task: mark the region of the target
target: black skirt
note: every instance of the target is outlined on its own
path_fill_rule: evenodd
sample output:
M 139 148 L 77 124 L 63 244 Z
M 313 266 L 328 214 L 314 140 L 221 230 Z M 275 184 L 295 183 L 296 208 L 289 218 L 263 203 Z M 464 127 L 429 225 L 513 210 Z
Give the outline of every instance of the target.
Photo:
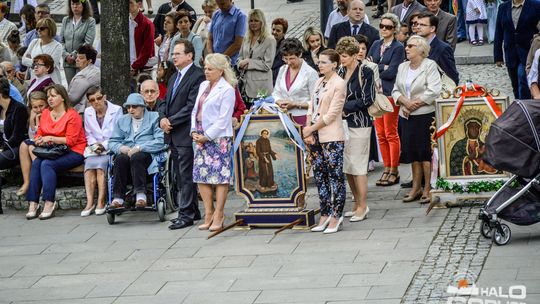
M 406 164 L 414 162 L 418 162 L 431 161 L 432 154 L 431 147 L 431 136 L 430 127 L 434 120 L 435 112 L 419 115 L 410 115 L 408 119 L 399 116 L 399 124 L 401 127 L 400 141 L 401 139 L 401 149 L 400 162 Z

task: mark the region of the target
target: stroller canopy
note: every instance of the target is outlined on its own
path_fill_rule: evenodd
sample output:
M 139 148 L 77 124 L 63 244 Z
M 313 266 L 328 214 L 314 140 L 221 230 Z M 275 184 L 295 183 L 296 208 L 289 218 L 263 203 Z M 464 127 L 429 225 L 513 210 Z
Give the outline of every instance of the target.
M 533 177 L 540 172 L 540 102 L 537 100 L 515 100 L 499 118 L 492 123 L 490 130 L 486 138 L 484 160 L 494 168 L 512 173 L 522 177 L 529 178 Z

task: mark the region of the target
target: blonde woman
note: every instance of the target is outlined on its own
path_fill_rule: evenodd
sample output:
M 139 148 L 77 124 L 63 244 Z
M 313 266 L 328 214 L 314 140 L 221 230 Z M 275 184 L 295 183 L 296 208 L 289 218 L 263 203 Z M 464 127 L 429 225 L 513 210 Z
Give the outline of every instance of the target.
M 193 181 L 198 184 L 198 188 L 204 203 L 205 209 L 204 223 L 197 228 L 201 230 L 215 231 L 221 228 L 224 222 L 224 207 L 228 191 L 229 184 L 232 173 L 230 169 L 231 163 L 230 150 L 231 152 L 233 130 L 231 117 L 233 113 L 235 102 L 235 87 L 237 83 L 235 74 L 226 56 L 218 53 L 208 55 L 205 59 L 205 71 L 206 80 L 200 85 L 195 105 L 191 114 L 191 135 L 195 144 L 195 150 L 193 170 Z M 213 202 L 213 186 L 215 186 L 216 205 Z
M 431 144 L 430 139 L 431 135 L 429 130 L 435 114 L 434 100 L 440 96 L 441 86 L 441 80 L 437 65 L 433 60 L 428 59 L 430 47 L 427 41 L 419 35 L 413 35 L 408 40 L 405 51 L 408 61 L 399 65 L 396 80 L 392 92 L 392 96 L 399 108 L 399 117 L 401 129 L 401 163 L 412 163 L 412 170 L 413 178 L 411 191 L 403 198 L 403 202 L 411 202 L 420 199 L 420 203 L 430 203 Z M 420 187 L 423 178 L 425 185 L 423 191 Z
M 269 32 L 267 23 L 264 15 L 262 11 L 258 9 L 252 9 L 248 15 L 248 30 L 240 51 L 240 55 L 237 64 L 239 70 L 244 72 L 244 82 L 246 95 L 251 99 L 256 98 L 259 91 L 265 91 L 269 96 L 273 90 L 273 86 L 272 67 L 276 50 L 276 40 Z
M 305 51 L 303 58 L 312 68 L 319 72 L 318 60 L 320 53 L 326 49 L 326 44 L 322 32 L 318 28 L 312 27 L 308 27 L 304 33 L 303 38 L 303 44 Z

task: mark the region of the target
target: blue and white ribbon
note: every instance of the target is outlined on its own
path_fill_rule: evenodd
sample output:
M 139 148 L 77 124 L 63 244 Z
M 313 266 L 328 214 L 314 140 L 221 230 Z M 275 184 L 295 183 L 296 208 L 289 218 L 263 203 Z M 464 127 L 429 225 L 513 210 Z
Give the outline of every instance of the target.
M 281 111 L 280 107 L 275 102 L 274 98 L 270 96 L 271 97 L 263 98 L 254 101 L 254 104 L 250 110 L 245 116 L 241 126 L 236 136 L 231 153 L 231 169 L 234 170 L 234 157 L 240 145 L 250 121 L 252 115 L 256 114 L 263 109 L 272 114 L 277 114 L 279 117 L 289 137 L 294 144 L 304 152 L 304 165 L 306 160 L 306 148 L 300 134 L 295 126 L 295 124 L 288 115 Z
M 300 134 L 296 128 L 294 123 L 287 114 L 283 113 L 280 108 L 275 102 L 274 97 L 268 97 L 266 98 L 262 98 L 254 101 L 254 104 L 251 109 L 245 117 L 239 131 L 238 132 L 235 140 L 233 146 L 233 155 L 237 151 L 240 145 L 250 121 L 252 115 L 263 109 L 272 114 L 277 114 L 279 117 L 289 137 L 295 145 L 299 148 L 304 152 L 306 152 L 306 148 L 303 142 L 302 138 Z

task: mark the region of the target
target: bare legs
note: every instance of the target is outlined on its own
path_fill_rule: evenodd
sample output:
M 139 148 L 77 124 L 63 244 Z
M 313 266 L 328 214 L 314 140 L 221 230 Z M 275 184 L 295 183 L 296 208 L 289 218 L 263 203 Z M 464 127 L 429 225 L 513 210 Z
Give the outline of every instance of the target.
M 427 161 L 422 162 L 412 162 L 412 170 L 413 180 L 412 187 L 407 196 L 413 197 L 418 196 L 418 193 L 422 192 L 422 197 L 429 198 L 431 188 L 430 184 L 431 172 L 431 163 Z M 422 177 L 424 180 L 424 189 L 421 188 Z
M 93 207 L 94 203 L 93 202 L 96 185 L 96 170 L 86 170 L 84 173 L 84 180 L 86 193 L 87 201 L 86 206 L 83 210 L 89 210 Z
M 107 189 L 106 181 L 105 176 L 105 172 L 102 170 L 98 170 L 96 171 L 96 175 L 98 190 L 98 194 L 97 209 L 101 209 L 105 208 L 105 204 Z
M 224 208 L 228 192 L 228 184 L 214 185 L 216 194 L 216 202 L 215 207 L 213 201 L 213 189 L 211 184 L 203 184 L 199 183 L 198 188 L 204 203 L 205 211 L 205 220 L 204 224 L 200 225 L 198 229 L 204 230 L 209 229 L 213 231 L 218 229 L 223 226 L 224 218 Z
M 88 210 L 94 207 L 94 196 L 96 185 L 98 189 L 97 209 L 103 209 L 105 205 L 106 190 L 105 175 L 104 171 L 99 169 L 92 169 L 90 170 L 86 170 L 84 174 L 85 188 L 87 196 L 87 202 L 86 206 L 84 210 Z
M 19 152 L 20 162 L 23 179 L 23 184 L 20 188 L 16 193 L 19 196 L 25 195 L 29 187 L 30 179 L 30 172 L 32 161 L 36 158 L 31 151 L 34 149 L 34 146 L 29 146 L 23 141 L 20 146 Z
M 367 181 L 367 175 L 354 175 L 346 174 L 347 180 L 352 192 L 355 199 L 355 203 L 352 210 L 355 214 L 360 215 L 364 213 L 366 209 L 367 205 L 367 192 L 368 188 Z
M 199 183 L 198 186 L 199 192 L 203 201 L 205 209 L 205 219 L 204 224 L 198 226 L 200 227 L 197 227 L 201 230 L 205 230 L 209 228 L 211 226 L 213 218 L 214 211 L 213 200 L 212 186 L 208 184 L 203 184 Z
M 426 161 L 425 160 L 422 164 L 424 182 L 424 186 L 422 198 L 430 198 L 430 193 L 431 187 L 430 183 L 431 175 L 431 163 Z

